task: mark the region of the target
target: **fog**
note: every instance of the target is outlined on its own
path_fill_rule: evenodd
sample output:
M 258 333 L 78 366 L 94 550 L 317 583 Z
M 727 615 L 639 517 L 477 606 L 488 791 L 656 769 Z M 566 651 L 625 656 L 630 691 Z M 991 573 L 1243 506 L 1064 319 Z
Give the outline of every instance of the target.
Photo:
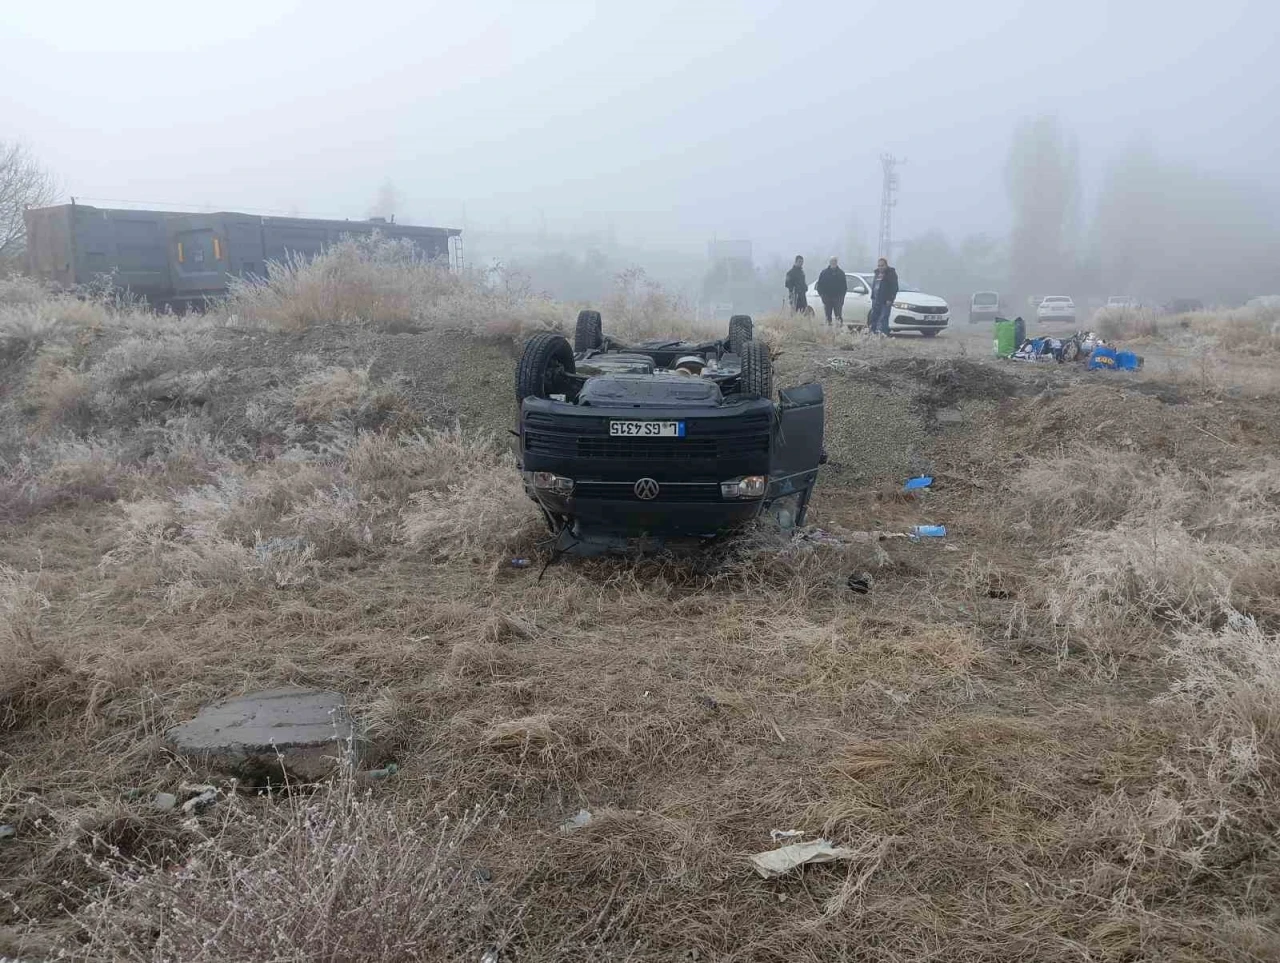
M 1027 291 L 1236 301 L 1280 290 L 1280 59 L 1280 7 L 1232 0 L 1194 11 L 1158 3 L 808 3 L 268 3 L 225 0 L 217 6 L 125 1 L 4 5 L 0 12 L 1 139 L 22 141 L 57 176 L 64 192 L 88 203 L 244 210 L 358 218 L 386 211 L 403 221 L 463 227 L 472 258 L 514 260 L 563 297 L 590 297 L 601 276 L 634 265 L 695 299 L 706 294 L 708 240 L 750 239 L 763 285 L 781 295 L 780 263 L 799 251 L 815 261 L 834 253 L 863 261 L 875 254 L 882 151 L 904 158 L 892 249 L 916 282 L 957 297 L 979 282 Z

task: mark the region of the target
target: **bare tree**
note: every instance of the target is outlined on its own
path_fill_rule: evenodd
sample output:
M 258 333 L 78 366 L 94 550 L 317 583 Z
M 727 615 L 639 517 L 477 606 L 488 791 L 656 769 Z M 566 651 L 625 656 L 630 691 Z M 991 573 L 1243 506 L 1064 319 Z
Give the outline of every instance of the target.
M 53 177 L 34 157 L 23 144 L 0 141 L 0 273 L 13 266 L 25 250 L 26 231 L 24 214 L 25 208 L 49 205 L 56 198 L 57 190 Z
M 1160 158 L 1151 147 L 1138 141 L 1117 157 L 1105 172 L 1093 227 L 1093 251 L 1096 264 L 1095 282 L 1109 294 L 1133 295 L 1152 302 L 1192 296 L 1207 303 L 1237 304 L 1259 292 L 1273 287 L 1280 278 L 1280 230 L 1273 201 L 1256 184 L 1203 171 Z
M 380 217 L 392 222 L 402 204 L 403 198 L 400 192 L 390 180 L 385 180 L 379 188 L 367 215 L 371 218 Z
M 1005 173 L 1014 219 L 1010 253 L 1012 281 L 1021 295 L 1032 292 L 1049 293 L 1049 289 L 1060 285 L 1074 272 L 1074 253 L 1071 249 L 1079 199 L 1078 152 L 1074 138 L 1065 130 L 1056 117 L 1045 115 L 1023 123 L 1016 129 Z

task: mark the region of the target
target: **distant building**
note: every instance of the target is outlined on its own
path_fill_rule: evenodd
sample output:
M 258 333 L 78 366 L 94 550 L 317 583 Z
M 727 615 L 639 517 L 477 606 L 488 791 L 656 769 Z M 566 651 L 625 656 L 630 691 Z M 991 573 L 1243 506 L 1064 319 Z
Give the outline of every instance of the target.
M 260 216 L 231 212 L 205 214 L 100 208 L 75 203 L 26 210 L 26 260 L 29 274 L 66 286 L 88 283 L 101 275 L 113 276 L 117 285 L 156 303 L 194 302 L 226 293 L 230 277 L 265 276 L 267 262 L 313 256 L 345 236 L 378 233 L 389 238 L 410 240 L 428 258 L 452 264 L 461 260 L 461 233 L 460 229 L 399 225 L 381 218 L 359 221 Z

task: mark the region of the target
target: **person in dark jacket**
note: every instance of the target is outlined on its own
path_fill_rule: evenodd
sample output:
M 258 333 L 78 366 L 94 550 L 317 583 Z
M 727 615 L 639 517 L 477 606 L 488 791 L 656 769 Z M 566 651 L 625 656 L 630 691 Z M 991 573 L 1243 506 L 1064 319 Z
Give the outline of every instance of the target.
M 803 267 L 803 257 L 797 254 L 793 267 L 786 273 L 785 286 L 788 292 L 788 299 L 793 311 L 797 313 L 805 313 L 808 307 L 807 300 L 807 283 Z
M 842 311 L 848 289 L 846 273 L 838 266 L 838 257 L 832 256 L 829 260 L 829 265 L 819 275 L 815 288 L 823 303 L 826 322 L 829 326 L 834 318 L 837 323 L 843 324 Z
M 899 283 L 896 270 L 890 266 L 885 258 L 880 258 L 874 275 L 872 287 L 872 305 L 869 321 L 870 332 L 888 336 L 890 312 L 899 290 Z

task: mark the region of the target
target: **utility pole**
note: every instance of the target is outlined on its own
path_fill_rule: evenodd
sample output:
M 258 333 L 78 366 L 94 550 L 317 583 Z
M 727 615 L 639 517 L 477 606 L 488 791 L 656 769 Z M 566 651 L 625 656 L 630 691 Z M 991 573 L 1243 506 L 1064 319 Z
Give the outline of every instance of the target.
M 878 244 L 878 257 L 889 258 L 892 245 L 892 231 L 891 226 L 892 210 L 896 205 L 896 199 L 899 183 L 896 167 L 899 163 L 906 164 L 905 159 L 900 160 L 885 152 L 880 158 L 883 172 L 882 192 Z

